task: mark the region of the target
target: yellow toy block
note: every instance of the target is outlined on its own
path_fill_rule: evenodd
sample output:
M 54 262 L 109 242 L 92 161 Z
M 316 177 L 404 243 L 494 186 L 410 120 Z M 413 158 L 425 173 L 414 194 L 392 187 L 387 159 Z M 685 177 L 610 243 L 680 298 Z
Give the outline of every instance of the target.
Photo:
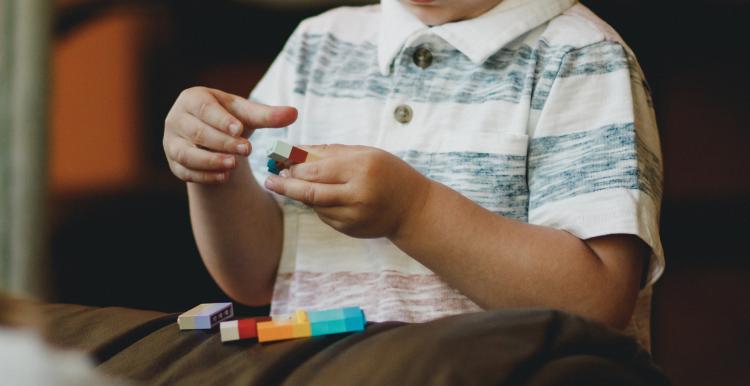
M 309 322 L 299 322 L 292 324 L 293 328 L 293 337 L 296 338 L 310 337 L 312 335 L 311 330 L 311 326 Z

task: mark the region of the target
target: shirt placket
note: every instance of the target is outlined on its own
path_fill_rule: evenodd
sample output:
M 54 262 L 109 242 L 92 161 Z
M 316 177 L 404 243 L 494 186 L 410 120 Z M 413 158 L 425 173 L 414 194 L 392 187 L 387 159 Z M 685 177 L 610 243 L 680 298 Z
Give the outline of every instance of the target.
M 412 128 L 418 125 L 424 124 L 425 118 L 419 102 L 425 97 L 426 85 L 425 71 L 429 71 L 435 63 L 435 57 L 434 53 L 436 37 L 428 33 L 409 39 L 394 61 L 392 73 L 392 88 L 385 101 L 382 118 L 381 137 L 379 141 L 379 146 L 387 150 L 411 148 L 407 146 L 415 141 Z

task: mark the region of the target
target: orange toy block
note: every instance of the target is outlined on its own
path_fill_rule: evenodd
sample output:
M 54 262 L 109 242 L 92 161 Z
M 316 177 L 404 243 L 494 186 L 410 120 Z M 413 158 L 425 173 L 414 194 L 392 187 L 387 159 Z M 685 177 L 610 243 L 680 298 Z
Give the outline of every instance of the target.
M 268 322 L 261 322 L 257 324 L 258 336 L 259 342 L 267 342 L 272 341 L 285 340 L 294 338 L 294 332 L 293 323 L 285 322 L 278 322 L 270 321 Z
M 271 321 L 257 323 L 258 338 L 259 342 L 266 342 L 284 340 L 307 337 L 311 337 L 311 327 L 305 311 L 300 310 L 293 314 L 273 316 Z

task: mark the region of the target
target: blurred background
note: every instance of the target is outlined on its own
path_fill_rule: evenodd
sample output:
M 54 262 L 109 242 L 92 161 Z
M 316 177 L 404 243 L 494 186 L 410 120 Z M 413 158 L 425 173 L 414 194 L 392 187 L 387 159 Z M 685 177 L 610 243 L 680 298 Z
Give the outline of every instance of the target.
M 199 303 L 225 299 L 202 266 L 191 235 L 184 184 L 170 174 L 162 150 L 163 119 L 180 91 L 197 84 L 247 96 L 300 20 L 338 4 L 357 5 L 358 1 L 99 0 L 0 0 L 0 265 L 0 288 L 53 301 L 102 306 L 112 305 L 180 312 Z M 614 26 L 637 53 L 652 87 L 663 146 L 666 184 L 662 215 L 662 234 L 668 268 L 655 290 L 652 326 L 655 358 L 677 385 L 749 385 L 750 377 L 745 369 L 750 359 L 750 259 L 746 244 L 750 209 L 750 107 L 746 93 L 750 88 L 746 58 L 750 1 L 668 0 L 655 1 L 587 0 L 583 2 Z

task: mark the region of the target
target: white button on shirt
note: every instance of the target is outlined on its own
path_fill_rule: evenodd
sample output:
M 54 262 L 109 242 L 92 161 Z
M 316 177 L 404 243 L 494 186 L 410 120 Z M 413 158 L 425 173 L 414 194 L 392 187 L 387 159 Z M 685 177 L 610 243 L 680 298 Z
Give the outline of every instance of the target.
M 299 108 L 299 120 L 286 129 L 257 130 L 251 140 L 257 150 L 280 138 L 294 144 L 336 143 L 375 146 L 393 153 L 430 178 L 448 186 L 498 215 L 565 230 L 583 239 L 609 234 L 634 234 L 653 248 L 648 284 L 660 277 L 664 264 L 657 223 L 661 193 L 661 155 L 652 107 L 642 74 L 633 55 L 612 29 L 574 0 L 506 0 L 479 18 L 433 27 L 425 26 L 395 0 L 384 0 L 380 6 L 338 8 L 302 22 L 250 98 L 271 105 L 291 105 Z M 353 239 L 326 226 L 309 207 L 279 197 L 284 215 L 284 245 L 272 302 L 272 313 L 289 313 L 299 308 L 313 309 L 357 305 L 363 308 L 369 320 L 419 322 L 480 309 L 476 304 L 385 239 Z M 647 348 L 649 286 L 643 291 L 630 329 Z M 253 172 L 261 182 L 266 176 L 264 155 L 257 151 L 251 158 Z

